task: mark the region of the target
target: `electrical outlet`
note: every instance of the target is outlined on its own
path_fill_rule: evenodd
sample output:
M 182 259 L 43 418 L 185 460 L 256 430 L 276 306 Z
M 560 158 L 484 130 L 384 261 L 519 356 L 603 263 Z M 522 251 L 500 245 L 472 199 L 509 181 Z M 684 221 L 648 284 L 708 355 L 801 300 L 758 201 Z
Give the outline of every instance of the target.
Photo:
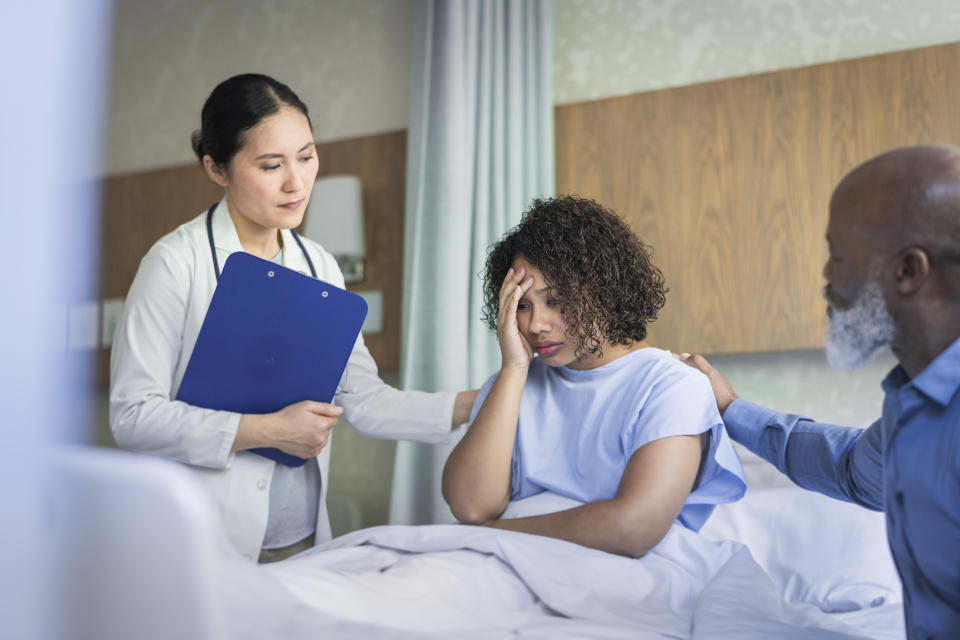
M 111 298 L 103 300 L 102 305 L 102 315 L 100 343 L 102 348 L 107 348 L 111 347 L 118 323 L 122 314 L 124 302 L 123 298 Z
M 379 290 L 373 290 L 371 291 L 355 291 L 366 300 L 368 308 L 367 314 L 361 330 L 365 334 L 374 334 L 383 331 L 383 292 Z

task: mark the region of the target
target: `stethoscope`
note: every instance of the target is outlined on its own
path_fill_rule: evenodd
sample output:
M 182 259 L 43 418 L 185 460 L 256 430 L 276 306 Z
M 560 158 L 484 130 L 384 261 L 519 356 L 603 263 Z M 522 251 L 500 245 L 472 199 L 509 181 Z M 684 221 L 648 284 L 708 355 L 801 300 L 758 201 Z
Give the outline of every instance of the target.
M 217 281 L 219 282 L 220 274 L 220 270 L 215 247 L 212 224 L 212 216 L 219 203 L 215 203 L 209 209 L 207 213 L 206 222 L 207 233 L 214 267 Z M 301 250 L 310 270 L 312 277 L 316 279 L 318 276 L 312 261 L 301 239 L 295 231 L 291 229 L 291 234 Z

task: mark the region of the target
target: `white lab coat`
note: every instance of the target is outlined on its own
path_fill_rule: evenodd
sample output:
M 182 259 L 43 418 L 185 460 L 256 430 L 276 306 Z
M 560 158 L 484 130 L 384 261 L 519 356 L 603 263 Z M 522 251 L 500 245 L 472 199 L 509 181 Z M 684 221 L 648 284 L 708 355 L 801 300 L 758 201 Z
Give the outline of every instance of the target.
M 242 554 L 252 560 L 258 556 L 267 526 L 269 489 L 275 462 L 248 452 L 231 452 L 241 414 L 197 408 L 174 400 L 216 285 L 204 213 L 161 238 L 143 258 L 126 300 L 111 352 L 110 425 L 119 447 L 176 459 L 190 466 L 219 506 L 227 534 Z M 450 440 L 455 392 L 429 393 L 397 390 L 383 383 L 361 337 L 357 341 L 333 401 L 344 409 L 344 418 L 360 432 L 368 436 L 438 443 Z M 224 198 L 213 214 L 213 231 L 221 270 L 229 254 L 242 249 Z M 344 280 L 334 258 L 318 244 L 302 237 L 320 279 L 343 288 Z M 330 449 L 329 442 L 317 459 L 322 479 L 316 536 L 318 544 L 331 538 L 326 502 Z M 282 231 L 285 266 L 309 274 L 309 267 L 289 230 Z

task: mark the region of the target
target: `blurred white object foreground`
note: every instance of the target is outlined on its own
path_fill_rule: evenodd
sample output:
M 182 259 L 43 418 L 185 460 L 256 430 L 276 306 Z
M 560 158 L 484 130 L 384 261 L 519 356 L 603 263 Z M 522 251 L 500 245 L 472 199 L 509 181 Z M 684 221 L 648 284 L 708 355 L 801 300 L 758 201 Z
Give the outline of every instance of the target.
M 53 593 L 53 638 L 112 640 L 222 639 L 335 637 L 392 638 L 407 636 L 371 626 L 341 622 L 303 607 L 267 570 L 240 557 L 226 539 L 213 505 L 195 479 L 177 463 L 126 452 L 77 446 L 50 451 L 42 494 L 47 527 L 44 537 L 52 543 Z
M 53 566 L 57 577 L 53 592 L 57 603 L 57 625 L 62 637 L 119 638 L 222 638 L 224 629 L 223 613 L 217 606 L 215 562 L 219 556 L 213 507 L 186 471 L 167 461 L 119 452 L 75 446 L 51 452 L 49 481 L 45 494 L 55 550 Z

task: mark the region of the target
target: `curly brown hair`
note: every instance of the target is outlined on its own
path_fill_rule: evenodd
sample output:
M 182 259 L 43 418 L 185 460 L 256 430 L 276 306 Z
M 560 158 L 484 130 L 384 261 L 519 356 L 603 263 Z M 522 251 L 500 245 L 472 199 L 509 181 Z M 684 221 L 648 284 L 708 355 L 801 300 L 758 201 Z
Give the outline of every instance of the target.
M 648 324 L 654 321 L 665 302 L 666 289 L 661 271 L 651 261 L 652 250 L 640 240 L 617 214 L 592 200 L 567 195 L 551 199 L 537 199 L 523 216 L 522 221 L 494 245 L 487 258 L 484 279 L 483 321 L 495 332 L 501 285 L 515 257 L 522 256 L 540 271 L 560 302 L 561 314 L 567 325 L 567 334 L 574 344 L 577 357 L 602 354 L 601 346 L 606 339 L 611 345 L 627 344 L 645 339 Z

